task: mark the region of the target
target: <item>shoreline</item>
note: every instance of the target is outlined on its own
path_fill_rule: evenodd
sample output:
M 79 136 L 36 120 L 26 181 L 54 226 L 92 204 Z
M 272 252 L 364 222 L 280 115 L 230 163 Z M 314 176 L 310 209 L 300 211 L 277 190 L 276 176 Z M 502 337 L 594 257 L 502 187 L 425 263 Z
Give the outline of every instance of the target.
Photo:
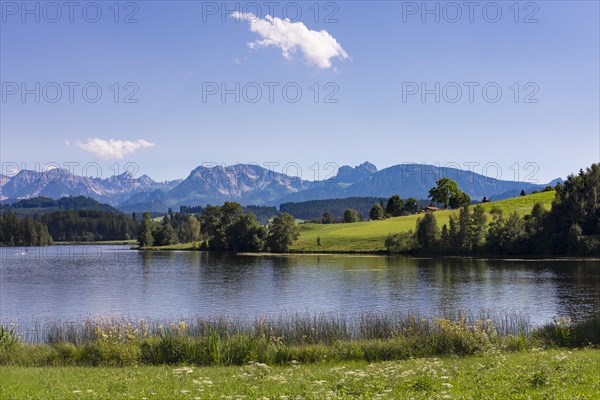
M 292 251 L 285 253 L 263 252 L 237 252 L 227 251 L 201 250 L 197 248 L 144 248 L 132 247 L 131 250 L 155 252 L 164 252 L 191 251 L 242 256 L 259 257 L 263 256 L 274 257 L 287 257 L 308 255 L 327 256 L 337 255 L 342 256 L 378 257 L 382 256 L 395 257 L 399 256 L 417 259 L 466 259 L 481 260 L 528 261 L 600 261 L 600 258 L 592 256 L 588 257 L 576 256 L 554 256 L 550 255 L 528 256 L 524 255 L 506 256 L 480 255 L 448 255 L 432 254 L 390 253 L 384 250 L 364 251 L 341 250 L 337 251 Z

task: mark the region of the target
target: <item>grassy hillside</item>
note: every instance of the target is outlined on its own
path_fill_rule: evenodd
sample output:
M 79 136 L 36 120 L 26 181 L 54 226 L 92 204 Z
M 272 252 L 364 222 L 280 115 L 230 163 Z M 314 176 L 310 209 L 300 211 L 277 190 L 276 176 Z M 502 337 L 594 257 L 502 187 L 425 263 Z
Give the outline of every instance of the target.
M 408 231 L 415 228 L 416 221 L 421 215 L 412 215 L 401 217 L 392 218 L 382 221 L 369 221 L 347 224 L 300 224 L 300 230 L 301 236 L 294 244 L 292 251 L 380 251 L 385 250 L 384 241 L 388 234 Z M 506 215 L 515 211 L 521 215 L 528 214 L 535 203 L 541 203 L 549 210 L 555 195 L 555 191 L 533 194 L 484 204 L 485 209 L 489 211 L 495 206 L 501 209 Z M 440 227 L 448 222 L 450 214 L 459 212 L 445 210 L 434 213 Z M 317 248 L 317 236 L 321 241 L 321 246 Z

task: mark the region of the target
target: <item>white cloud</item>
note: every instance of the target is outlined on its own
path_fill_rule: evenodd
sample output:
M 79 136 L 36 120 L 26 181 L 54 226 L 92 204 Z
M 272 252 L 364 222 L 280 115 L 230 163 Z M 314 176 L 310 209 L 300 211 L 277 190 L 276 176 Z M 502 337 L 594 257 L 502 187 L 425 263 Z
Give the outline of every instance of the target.
M 318 31 L 310 30 L 301 22 L 292 22 L 288 19 L 283 19 L 267 15 L 264 19 L 256 17 L 253 13 L 244 13 L 236 12 L 231 16 L 249 22 L 251 31 L 259 34 L 263 39 L 249 43 L 249 48 L 274 46 L 281 49 L 285 58 L 290 60 L 292 56 L 298 49 L 302 52 L 307 63 L 324 69 L 332 66 L 331 59 L 336 57 L 342 59 L 348 59 L 349 57 L 338 41 L 325 30 Z
M 86 143 L 77 142 L 77 145 L 81 148 L 103 159 L 110 159 L 114 158 L 118 159 L 122 159 L 125 155 L 133 153 L 139 149 L 153 147 L 155 144 L 142 139 L 135 141 L 111 139 L 107 140 L 96 138 L 89 138 Z

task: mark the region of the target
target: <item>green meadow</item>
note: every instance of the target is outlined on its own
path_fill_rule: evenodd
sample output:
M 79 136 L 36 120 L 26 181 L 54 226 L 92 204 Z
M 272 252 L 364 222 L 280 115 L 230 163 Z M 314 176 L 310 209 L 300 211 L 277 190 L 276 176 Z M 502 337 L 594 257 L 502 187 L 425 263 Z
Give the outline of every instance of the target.
M 488 354 L 483 356 L 424 358 L 372 363 L 362 362 L 321 363 L 308 365 L 292 364 L 281 366 L 269 366 L 259 363 L 251 363 L 241 366 L 218 366 L 206 367 L 184 366 L 102 367 L 0 367 L 0 399 L 239 399 L 432 399 L 597 399 L 600 392 L 600 349 L 558 350 L 533 349 L 525 352 Z
M 321 251 L 330 252 L 366 252 L 385 251 L 384 241 L 388 234 L 404 232 L 415 229 L 417 219 L 423 215 L 411 215 L 392 218 L 381 221 L 367 221 L 344 224 L 314 224 L 310 223 L 300 224 L 300 238 L 293 244 L 292 251 L 303 252 L 316 252 Z M 497 207 L 503 211 L 505 215 L 515 212 L 522 216 L 530 213 L 535 203 L 541 203 L 546 209 L 550 209 L 555 195 L 554 190 L 495 202 L 489 202 L 482 205 L 489 212 L 493 207 Z M 442 210 L 434 213 L 440 227 L 444 224 L 448 224 L 450 215 L 459 212 L 456 210 Z M 317 246 L 317 238 L 320 238 L 320 246 Z

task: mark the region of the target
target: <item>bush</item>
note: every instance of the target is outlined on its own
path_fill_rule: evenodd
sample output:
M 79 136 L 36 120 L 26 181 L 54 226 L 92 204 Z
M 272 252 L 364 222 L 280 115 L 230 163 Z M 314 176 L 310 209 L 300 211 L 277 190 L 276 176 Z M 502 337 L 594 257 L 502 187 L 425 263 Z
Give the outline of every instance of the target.
M 18 334 L 15 328 L 9 327 L 5 327 L 0 324 L 0 347 L 4 350 L 8 350 L 15 347 L 19 345 L 20 342 Z
M 166 335 L 161 337 L 158 346 L 158 350 L 159 356 L 163 362 L 160 363 L 172 364 L 176 364 L 181 362 L 185 360 L 185 338 L 178 336 Z
M 72 364 L 77 363 L 80 359 L 81 355 L 80 354 L 80 349 L 75 346 L 74 344 L 66 342 L 56 343 L 53 347 L 56 351 L 57 355 L 57 360 L 62 364 Z
M 98 366 L 104 363 L 104 356 L 101 348 L 99 343 L 95 342 L 91 342 L 86 344 L 82 346 L 81 351 L 81 362 L 86 365 L 94 366 Z
M 390 233 L 387 237 L 384 243 L 389 253 L 404 253 L 413 251 L 416 247 L 416 243 L 414 233 L 413 231 L 404 232 L 393 234 Z

